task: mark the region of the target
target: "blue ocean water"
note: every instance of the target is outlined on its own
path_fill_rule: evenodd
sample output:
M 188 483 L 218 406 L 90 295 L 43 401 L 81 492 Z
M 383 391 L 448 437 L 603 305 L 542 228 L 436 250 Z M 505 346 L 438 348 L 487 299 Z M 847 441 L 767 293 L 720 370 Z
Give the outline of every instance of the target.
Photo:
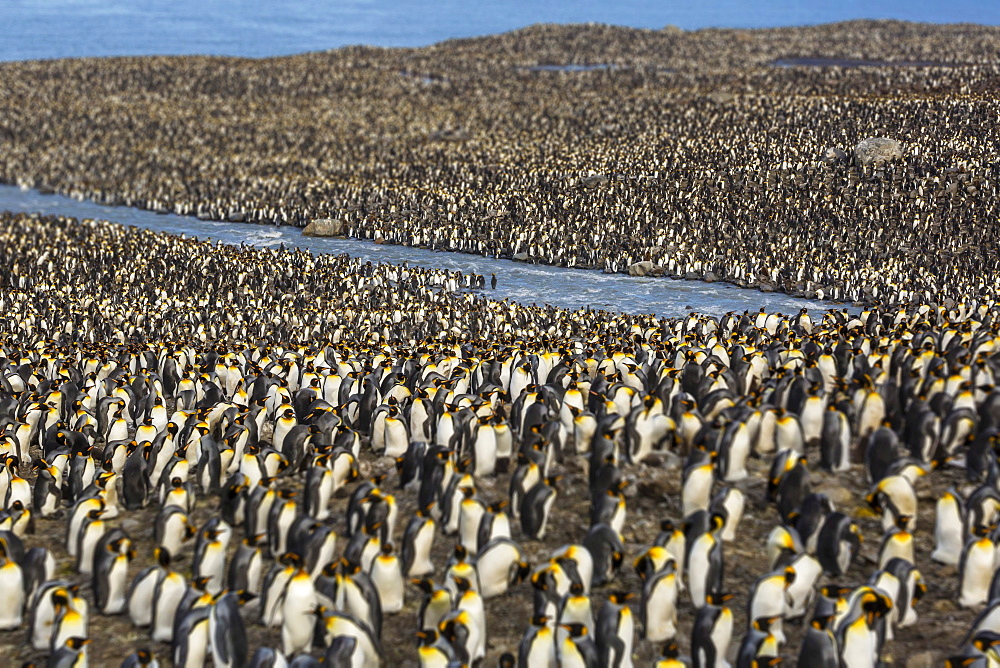
M 502 32 L 540 22 L 569 23 L 596 22 L 656 29 L 671 24 L 689 30 L 710 27 L 759 27 L 804 25 L 860 18 L 887 18 L 939 23 L 967 22 L 1000 25 L 1000 2 L 993 0 L 846 0 L 818 3 L 813 0 L 646 0 L 515 0 L 490 2 L 454 0 L 3 0 L 0 4 L 3 28 L 0 32 L 0 60 L 13 60 L 113 55 L 202 54 L 260 57 L 329 49 L 351 44 L 386 46 L 421 46 L 447 39 Z

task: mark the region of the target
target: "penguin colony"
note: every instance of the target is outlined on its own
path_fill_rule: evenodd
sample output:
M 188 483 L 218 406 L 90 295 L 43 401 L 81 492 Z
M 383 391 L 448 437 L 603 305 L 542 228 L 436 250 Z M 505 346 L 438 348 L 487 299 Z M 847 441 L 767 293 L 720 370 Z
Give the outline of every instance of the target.
M 892 22 L 852 22 L 810 28 L 750 31 L 651 31 L 599 26 L 537 26 L 498 36 L 451 41 L 421 49 L 351 48 L 277 59 L 173 58 L 88 59 L 0 64 L 0 180 L 105 202 L 218 219 L 300 225 L 325 217 L 342 221 L 351 237 L 620 273 L 648 260 L 654 275 L 727 281 L 737 285 L 844 302 L 920 304 L 996 296 L 1000 167 L 992 129 L 999 114 L 1000 28 L 920 25 Z M 883 136 L 903 142 L 902 158 L 860 167 L 845 157 L 864 138 Z M 801 57 L 898 65 L 871 67 L 779 67 Z
M 301 225 L 317 217 L 340 217 L 354 237 L 617 271 L 650 259 L 661 273 L 866 303 L 861 315 L 746 313 L 666 319 L 495 302 L 461 288 L 483 285 L 482 277 L 289 251 L 228 247 L 94 222 L 0 213 L 0 661 L 44 665 L 348 665 L 659 666 L 870 665 L 930 647 L 953 665 L 996 665 L 1000 638 L 997 343 L 997 162 L 993 153 L 1000 32 L 993 28 L 860 22 L 796 30 L 683 32 L 548 26 L 414 50 L 352 49 L 265 61 L 196 58 L 87 60 L 0 64 L 0 180 L 106 201 L 217 218 Z M 897 161 L 860 167 L 825 149 L 884 134 L 902 139 L 907 153 Z M 800 57 L 892 61 L 896 67 L 775 68 L 773 61 Z M 571 73 L 538 65 L 603 65 Z
M 763 312 L 668 319 L 526 306 L 490 300 L 456 286 L 476 282 L 443 272 L 285 250 L 228 246 L 87 220 L 0 213 L 0 445 L 0 660 L 48 665 L 201 666 L 372 666 L 384 661 L 424 666 L 760 666 L 767 665 L 874 666 L 879 657 L 903 660 L 922 638 L 957 665 L 992 665 L 1000 646 L 1000 580 L 998 570 L 1000 392 L 997 385 L 1000 304 L 972 299 L 956 304 L 785 316 Z

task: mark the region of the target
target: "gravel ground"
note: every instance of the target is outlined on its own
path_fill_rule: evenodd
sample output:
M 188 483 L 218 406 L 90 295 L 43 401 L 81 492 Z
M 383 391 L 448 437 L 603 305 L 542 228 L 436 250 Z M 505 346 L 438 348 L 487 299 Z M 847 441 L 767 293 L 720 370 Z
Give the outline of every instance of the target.
M 885 661 L 908 666 L 938 665 L 946 652 L 956 646 L 978 611 L 960 609 L 955 602 L 958 579 L 954 568 L 932 563 L 934 500 L 950 485 L 961 484 L 962 472 L 954 468 L 934 472 L 918 481 L 920 512 L 916 531 L 917 563 L 929 588 L 926 597 L 918 604 L 919 622 L 897 632 L 895 641 L 886 643 Z M 680 465 L 675 456 L 667 454 L 655 465 L 623 466 L 623 474 L 632 484 L 627 488 L 628 513 L 623 536 L 627 557 L 615 581 L 592 592 L 594 614 L 611 591 L 641 591 L 641 584 L 630 564 L 655 539 L 661 519 L 680 520 Z M 777 523 L 777 513 L 766 502 L 767 461 L 758 458 L 750 462 L 751 476 L 737 485 L 746 493 L 747 507 L 736 541 L 725 545 L 725 590 L 735 596 L 729 603 L 737 619 L 731 653 L 733 659 L 746 619 L 746 598 L 755 579 L 766 572 L 765 544 L 768 533 Z M 554 466 L 563 477 L 545 541 L 522 541 L 522 546 L 532 567 L 544 562 L 553 550 L 564 544 L 581 541 L 588 527 L 589 502 L 584 461 L 574 456 Z M 863 468 L 858 466 L 836 475 L 813 471 L 813 489 L 828 494 L 838 508 L 856 518 L 865 538 L 860 556 L 838 584 L 854 586 L 864 583 L 874 571 L 881 534 L 879 520 L 864 504 L 865 485 Z M 506 595 L 488 600 L 488 654 L 484 665 L 492 667 L 503 652 L 515 652 L 531 617 L 531 586 L 522 582 Z M 91 615 L 91 666 L 113 666 L 138 647 L 149 647 L 163 660 L 169 656 L 168 646 L 151 642 L 145 630 L 134 628 L 125 616 Z M 415 622 L 421 595 L 417 588 L 409 585 L 404 611 L 384 617 L 383 650 L 386 664 L 416 667 Z M 39 519 L 24 545 L 47 547 L 57 559 L 57 576 L 82 584 L 85 597 L 90 598 L 89 580 L 73 573 L 73 561 L 64 550 L 64 519 Z M 110 523 L 125 530 L 134 541 L 139 555 L 130 568 L 130 576 L 152 563 L 154 507 L 125 513 Z M 17 665 L 28 661 L 44 662 L 44 656 L 24 643 L 24 630 L 0 633 L 0 665 Z M 261 645 L 280 647 L 280 629 L 267 629 L 256 623 L 255 601 L 243 608 L 252 650 Z M 385 488 L 396 488 L 393 462 L 363 452 L 360 463 L 363 477 L 387 473 Z M 478 481 L 478 495 L 489 503 L 506 497 L 510 474 Z M 681 594 L 678 643 L 686 653 L 695 612 L 686 595 Z M 785 665 L 794 665 L 804 627 L 786 623 Z M 440 581 L 454 541 L 439 534 L 435 543 L 436 580 Z M 416 507 L 415 493 L 396 491 L 400 512 L 399 533 Z M 350 486 L 340 493 L 332 506 L 339 534 L 346 531 L 346 512 Z M 636 640 L 636 665 L 650 665 L 661 649 L 651 643 Z M 199 526 L 215 515 L 218 500 L 201 498 L 192 518 Z M 174 566 L 189 575 L 193 540 Z M 286 478 L 281 487 L 301 487 L 302 481 Z M 237 529 L 230 551 L 234 551 L 243 529 Z

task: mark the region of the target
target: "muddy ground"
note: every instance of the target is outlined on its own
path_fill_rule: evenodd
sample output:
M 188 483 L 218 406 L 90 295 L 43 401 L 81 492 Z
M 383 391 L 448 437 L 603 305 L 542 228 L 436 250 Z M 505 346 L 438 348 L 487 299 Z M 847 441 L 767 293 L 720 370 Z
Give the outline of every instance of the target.
M 936 471 L 918 481 L 920 505 L 917 527 L 917 564 L 929 588 L 926 597 L 918 604 L 919 622 L 912 627 L 897 630 L 896 639 L 886 645 L 884 660 L 906 666 L 940 665 L 942 659 L 961 639 L 978 611 L 960 609 L 955 602 L 958 578 L 955 569 L 931 562 L 935 499 L 950 485 L 960 484 L 965 473 L 957 469 Z M 610 592 L 624 589 L 639 593 L 642 587 L 630 563 L 655 539 L 661 519 L 680 520 L 680 463 L 669 453 L 656 465 L 625 466 L 622 471 L 630 482 L 624 539 L 627 555 L 616 581 L 593 591 L 594 614 Z M 777 521 L 777 512 L 766 503 L 766 461 L 752 460 L 750 477 L 737 485 L 746 493 L 747 507 L 736 541 L 725 545 L 725 590 L 735 595 L 730 604 L 738 624 L 730 654 L 735 652 L 746 621 L 746 597 L 754 580 L 766 571 L 765 541 Z M 533 566 L 543 562 L 552 550 L 564 544 L 583 540 L 589 518 L 586 473 L 582 460 L 573 457 L 554 466 L 564 477 L 544 541 L 522 541 L 522 546 Z M 838 584 L 857 586 L 873 574 L 881 533 L 879 519 L 864 506 L 864 471 L 857 466 L 836 476 L 813 470 L 813 489 L 827 493 L 839 509 L 855 517 L 865 537 L 861 556 Z M 115 666 L 137 647 L 151 648 L 165 665 L 169 665 L 169 646 L 151 642 L 145 630 L 134 628 L 125 616 L 106 617 L 92 612 L 90 657 L 92 666 Z M 531 616 L 531 586 L 522 582 L 507 595 L 488 600 L 488 655 L 484 665 L 492 667 L 503 652 L 515 652 Z M 421 592 L 410 585 L 404 611 L 384 617 L 383 655 L 387 665 L 416 666 L 415 622 Z M 58 577 L 82 584 L 86 596 L 92 600 L 88 579 L 75 574 L 64 545 L 64 519 L 38 519 L 34 535 L 26 536 L 25 547 L 46 546 L 56 558 Z M 127 513 L 110 522 L 126 531 L 135 543 L 139 555 L 130 568 L 130 576 L 152 563 L 154 507 Z M 25 631 L 0 632 L 0 667 L 35 661 L 44 665 L 44 656 L 25 645 Z M 244 608 L 252 650 L 261 645 L 280 647 L 280 629 L 266 629 L 257 623 L 253 601 Z M 385 488 L 395 488 L 396 475 L 392 462 L 363 452 L 361 460 L 362 476 L 388 473 Z M 504 474 L 478 482 L 479 496 L 489 502 L 506 498 L 510 474 Z M 679 644 L 687 652 L 694 612 L 686 595 L 681 596 Z M 795 665 L 803 627 L 787 624 L 786 665 Z M 438 582 L 455 541 L 439 534 L 434 549 Z M 396 492 L 400 507 L 399 533 L 415 508 L 415 493 Z M 661 648 L 637 639 L 635 657 L 637 665 L 650 665 Z M 215 514 L 218 500 L 202 498 L 192 516 L 199 526 Z M 345 532 L 346 492 L 333 502 L 339 533 Z M 174 567 L 189 575 L 193 540 Z M 282 486 L 300 488 L 303 482 L 288 478 Z M 234 551 L 243 529 L 237 529 L 230 550 Z M 341 540 L 337 549 L 342 550 L 347 540 Z

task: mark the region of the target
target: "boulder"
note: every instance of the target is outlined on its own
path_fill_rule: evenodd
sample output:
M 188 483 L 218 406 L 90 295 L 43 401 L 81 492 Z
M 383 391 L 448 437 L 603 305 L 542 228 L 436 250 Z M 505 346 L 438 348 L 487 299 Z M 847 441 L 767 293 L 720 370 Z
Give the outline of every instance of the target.
M 432 141 L 442 141 L 459 142 L 468 140 L 470 136 L 469 132 L 463 128 L 443 128 L 429 134 L 429 139 Z
M 245 222 L 246 216 L 243 211 L 235 210 L 230 210 L 227 214 L 227 220 L 230 222 Z
M 920 653 L 909 656 L 905 661 L 905 668 L 930 668 L 941 665 L 942 656 L 940 652 L 932 650 L 928 650 Z
M 887 138 L 869 138 L 860 142 L 854 149 L 854 159 L 859 166 L 878 165 L 896 159 L 903 158 L 902 145 L 899 141 Z
M 526 252 L 515 253 L 512 257 L 512 260 L 517 261 L 524 262 L 530 259 L 530 254 Z
M 651 272 L 655 265 L 650 261 L 641 261 L 628 266 L 628 274 L 631 276 L 645 276 Z
M 326 218 L 327 219 L 316 219 L 311 222 L 304 228 L 302 233 L 304 236 L 329 237 L 343 236 L 345 234 L 343 221 L 339 220 Z
M 583 187 L 588 188 L 594 188 L 607 183 L 609 179 L 604 174 L 592 174 L 580 178 L 580 182 Z
M 708 99 L 718 106 L 729 104 L 735 101 L 736 97 L 734 93 L 726 91 L 715 91 L 707 95 Z

